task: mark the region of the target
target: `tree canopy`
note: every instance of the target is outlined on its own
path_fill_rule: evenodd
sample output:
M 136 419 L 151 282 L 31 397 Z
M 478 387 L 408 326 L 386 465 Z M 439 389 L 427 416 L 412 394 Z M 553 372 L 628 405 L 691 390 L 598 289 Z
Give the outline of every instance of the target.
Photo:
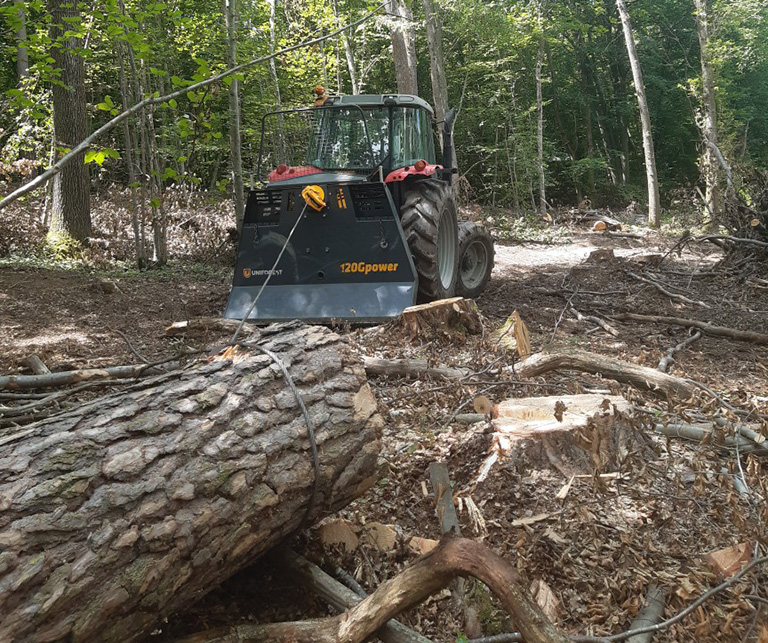
M 442 62 L 448 89 L 448 104 L 459 108 L 455 139 L 464 192 L 479 203 L 527 211 L 536 209 L 538 197 L 536 68 L 541 44 L 544 163 L 548 204 L 573 205 L 588 195 L 594 205 L 624 205 L 647 200 L 641 129 L 629 61 L 614 0 L 493 0 L 432 0 L 443 26 Z M 228 68 L 227 26 L 222 3 L 205 0 L 108 0 L 92 7 L 77 0 L 67 3 L 17 0 L 2 7 L 1 45 L 6 53 L 0 65 L 0 178 L 17 182 L 49 167 L 68 147 L 53 137 L 54 89 L 67 85 L 56 53 L 66 47 L 85 64 L 84 91 L 89 132 L 149 95 L 162 96 L 212 77 Z M 238 80 L 241 105 L 243 174 L 247 180 L 257 161 L 261 116 L 279 107 L 309 106 L 314 86 L 322 83 L 331 94 L 396 92 L 398 85 L 393 49 L 394 34 L 403 35 L 415 48 L 419 94 L 431 102 L 430 57 L 423 3 L 398 0 L 367 20 L 318 43 L 276 55 L 275 59 L 138 113 L 126 131 L 115 127 L 85 153 L 93 189 L 113 183 L 133 187 L 156 219 L 162 210 L 163 188 L 170 184 L 231 193 L 228 85 Z M 633 0 L 627 3 L 647 94 L 663 205 L 702 188 L 702 60 L 707 59 L 713 76 L 720 155 L 736 172 L 740 192 L 749 202 L 750 178 L 768 170 L 768 7 L 760 0 Z M 358 0 L 237 0 L 234 4 L 238 64 L 323 36 L 359 18 L 377 6 Z M 710 28 L 703 58 L 697 33 L 697 5 L 705 2 Z M 65 15 L 55 9 L 60 3 L 72 7 Z

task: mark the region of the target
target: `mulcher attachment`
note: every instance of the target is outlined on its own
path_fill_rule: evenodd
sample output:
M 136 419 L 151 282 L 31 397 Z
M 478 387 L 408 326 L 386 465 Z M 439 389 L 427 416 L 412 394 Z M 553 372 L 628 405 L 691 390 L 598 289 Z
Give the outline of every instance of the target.
M 298 319 L 313 321 L 351 320 L 365 322 L 377 322 L 399 315 L 404 308 L 414 304 L 417 290 L 417 277 L 390 194 L 383 182 L 318 183 L 309 189 L 301 185 L 251 191 L 248 198 L 232 289 L 225 314 L 226 318 L 271 321 Z M 258 301 L 248 315 L 249 308 L 258 295 Z M 275 262 L 284 246 L 285 250 L 276 266 Z M 289 241 L 291 231 L 298 218 L 298 224 Z M 259 296 L 258 294 L 271 272 L 269 280 Z

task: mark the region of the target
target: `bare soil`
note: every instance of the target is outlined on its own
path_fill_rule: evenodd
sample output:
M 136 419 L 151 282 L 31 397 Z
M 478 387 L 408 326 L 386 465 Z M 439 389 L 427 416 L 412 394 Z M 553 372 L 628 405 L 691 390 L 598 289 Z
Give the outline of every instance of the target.
M 449 463 L 463 534 L 481 539 L 514 564 L 528 581 L 543 580 L 558 600 L 557 623 L 572 634 L 610 635 L 628 629 L 650 584 L 662 585 L 667 595 L 666 617 L 674 615 L 720 580 L 703 558 L 704 553 L 747 542 L 755 557 L 765 554 L 767 517 L 766 463 L 753 455 L 724 454 L 712 446 L 657 439 L 655 459 L 629 459 L 620 479 L 575 479 L 565 500 L 556 497 L 568 480 L 555 470 L 527 471 L 502 458 L 482 484 L 474 481 L 489 444 L 482 427 L 457 424 L 455 414 L 470 411 L 473 397 L 482 393 L 497 402 L 507 398 L 599 390 L 623 395 L 655 421 L 704 421 L 718 416 L 750 423 L 766 435 L 768 346 L 705 336 L 677 355 L 670 372 L 699 382 L 711 391 L 681 402 L 581 373 L 552 373 L 529 382 L 518 382 L 510 368 L 517 357 L 494 341 L 492 334 L 516 309 L 529 328 L 534 352 L 555 345 L 574 346 L 655 368 L 664 354 L 690 334 L 678 325 L 610 322 L 620 331 L 616 338 L 591 323 L 578 321 L 568 308 L 607 320 L 615 313 L 629 312 L 697 319 L 737 329 L 768 333 L 768 284 L 764 257 L 728 258 L 711 245 L 682 244 L 651 233 L 639 239 L 573 231 L 570 245 L 499 245 L 492 281 L 477 303 L 484 318 L 484 335 L 439 342 L 406 339 L 396 322 L 372 328 L 341 329 L 365 356 L 426 358 L 435 364 L 467 367 L 479 375 L 461 382 L 381 379 L 371 380 L 387 423 L 378 485 L 340 515 L 361 537 L 354 552 L 326 544 L 310 528 L 296 543 L 306 555 L 327 566 L 342 566 L 370 591 L 416 556 L 407 546 L 412 536 L 437 539 L 440 535 L 427 473 L 429 462 L 443 460 Z M 155 361 L 204 347 L 190 340 L 165 338 L 163 328 L 173 321 L 221 314 L 228 294 L 229 270 L 198 272 L 180 267 L 159 274 L 98 276 L 84 272 L 0 267 L 0 374 L 25 372 L 22 359 L 35 352 L 54 370 Z M 268 558 L 211 593 L 186 614 L 176 616 L 149 640 L 164 641 L 209 627 L 263 619 L 292 619 L 327 613 L 327 608 L 291 585 Z M 664 642 L 755 641 L 768 634 L 768 572 L 758 568 L 655 638 Z M 454 641 L 461 631 L 471 637 L 515 630 L 482 586 L 470 584 L 470 600 L 480 628 L 466 624 L 448 596 L 439 596 L 402 619 L 436 641 Z M 382 551 L 366 534 L 365 523 L 392 524 L 398 544 Z M 203 341 L 210 346 L 226 338 L 213 336 Z

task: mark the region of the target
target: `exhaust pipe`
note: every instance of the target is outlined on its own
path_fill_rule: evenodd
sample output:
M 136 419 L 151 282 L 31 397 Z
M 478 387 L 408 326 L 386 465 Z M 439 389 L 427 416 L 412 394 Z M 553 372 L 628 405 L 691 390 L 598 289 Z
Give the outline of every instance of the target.
M 453 182 L 453 175 L 458 172 L 455 161 L 455 152 L 453 142 L 453 129 L 456 113 L 456 109 L 452 107 L 445 115 L 443 126 L 443 152 L 441 178 L 446 181 L 450 186 Z

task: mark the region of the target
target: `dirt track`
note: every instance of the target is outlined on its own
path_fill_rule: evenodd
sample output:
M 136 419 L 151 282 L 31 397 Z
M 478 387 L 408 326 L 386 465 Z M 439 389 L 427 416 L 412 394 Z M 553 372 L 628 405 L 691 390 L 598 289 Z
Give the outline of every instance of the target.
M 382 411 L 388 419 L 379 485 L 343 514 L 354 526 L 373 521 L 394 524 L 402 538 L 395 550 L 381 552 L 364 540 L 356 553 L 323 548 L 310 531 L 302 547 L 355 572 L 365 587 L 374 586 L 413 557 L 403 546 L 409 536 L 438 537 L 432 502 L 422 491 L 429 461 L 448 460 L 457 490 L 469 484 L 485 454 L 486 440 L 451 421 L 480 391 L 497 399 L 541 394 L 542 386 L 553 395 L 593 388 L 621 393 L 659 418 L 686 416 L 706 419 L 729 405 L 757 416 L 768 413 L 765 383 L 768 366 L 768 347 L 706 336 L 679 355 L 669 372 L 701 382 L 718 393 L 720 402 L 705 397 L 671 404 L 658 396 L 578 373 L 552 374 L 531 384 L 503 383 L 503 368 L 514 359 L 489 341 L 489 335 L 516 309 L 530 329 L 534 351 L 553 344 L 571 345 L 654 367 L 667 350 L 689 335 L 684 328 L 662 324 L 617 323 L 619 338 L 575 318 L 568 308 L 603 318 L 620 311 L 701 319 L 740 329 L 768 332 L 768 285 L 759 266 L 715 265 L 722 255 L 693 246 L 654 265 L 673 243 L 656 237 L 638 240 L 574 232 L 571 245 L 513 245 L 497 248 L 497 263 L 490 286 L 477 303 L 486 319 L 486 336 L 458 344 L 408 341 L 395 325 L 347 332 L 363 354 L 385 357 L 416 356 L 485 373 L 481 384 L 383 380 L 373 382 Z M 712 585 L 712 576 L 699 554 L 740 542 L 764 541 L 767 521 L 764 465 L 758 460 L 743 461 L 752 495 L 743 499 L 720 469 L 734 470 L 736 458 L 724 459 L 710 448 L 659 442 L 657 462 L 636 463 L 625 483 L 604 487 L 585 481 L 575 483 L 565 505 L 554 498 L 565 481 L 554 471 L 519 473 L 512 464 L 501 464 L 492 476 L 470 494 L 486 525 L 465 511 L 460 516 L 465 535 L 480 537 L 515 563 L 531 579 L 544 579 L 560 601 L 560 624 L 571 632 L 617 633 L 628 626 L 650 581 L 660 582 L 670 594 L 669 616 Z M 191 341 L 166 339 L 162 329 L 172 321 L 222 312 L 228 291 L 227 272 L 204 278 L 179 270 L 171 275 L 103 279 L 78 273 L 0 268 L 0 373 L 19 372 L 22 358 L 36 352 L 54 370 L 137 362 L 139 356 L 151 361 L 198 345 Z M 254 618 L 289 618 L 324 613 L 311 599 L 301 603 L 267 560 L 262 568 L 238 576 L 185 615 L 173 620 L 156 641 L 210 626 Z M 750 641 L 764 619 L 747 606 L 749 593 L 761 595 L 765 572 L 721 595 L 681 625 L 656 638 L 660 641 Z M 447 600 L 437 600 L 405 618 L 437 641 L 452 641 L 463 625 Z M 478 610 L 487 635 L 512 628 L 481 590 L 477 590 Z M 511 526 L 517 518 L 548 513 L 553 517 L 524 527 Z M 285 589 L 291 609 L 268 599 L 279 595 Z M 588 259 L 595 249 L 610 249 L 612 253 Z

